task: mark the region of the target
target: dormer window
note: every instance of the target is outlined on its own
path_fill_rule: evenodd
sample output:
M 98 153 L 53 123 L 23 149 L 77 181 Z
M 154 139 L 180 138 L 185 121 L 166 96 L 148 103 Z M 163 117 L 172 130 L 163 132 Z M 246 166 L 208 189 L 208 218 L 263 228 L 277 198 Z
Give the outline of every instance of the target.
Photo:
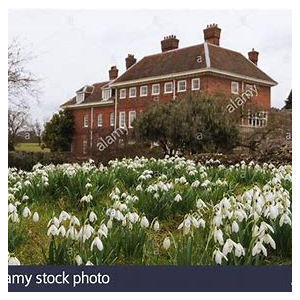
M 85 97 L 85 93 L 83 92 L 78 92 L 76 98 L 76 103 L 79 104 L 83 102 Z
M 111 89 L 105 89 L 103 90 L 102 91 L 102 100 L 106 101 L 107 100 L 111 98 Z
M 89 94 L 92 94 L 94 90 L 94 86 L 91 86 L 87 85 L 85 86 L 76 92 L 77 96 L 76 94 L 76 103 L 78 104 L 82 103 L 85 99 L 86 93 L 88 97 Z

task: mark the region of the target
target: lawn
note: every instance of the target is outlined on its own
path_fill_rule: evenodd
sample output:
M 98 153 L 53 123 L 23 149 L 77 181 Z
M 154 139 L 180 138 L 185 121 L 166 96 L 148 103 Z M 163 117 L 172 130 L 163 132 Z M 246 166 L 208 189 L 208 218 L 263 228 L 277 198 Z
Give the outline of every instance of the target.
M 19 151 L 32 152 L 50 152 L 50 149 L 46 148 L 42 149 L 39 145 L 38 143 L 20 143 L 16 145 L 15 150 L 21 152 Z
M 91 161 L 82 165 L 76 164 L 51 165 L 47 166 L 36 165 L 30 173 L 9 168 L 8 223 L 9 264 L 41 264 L 59 265 L 102 264 L 177 265 L 209 265 L 220 264 L 225 265 L 290 264 L 292 259 L 291 249 L 292 241 L 291 205 L 292 197 L 292 169 L 290 165 L 276 167 L 271 164 L 258 165 L 252 162 L 248 164 L 243 162 L 227 167 L 216 161 L 209 161 L 204 164 L 177 157 L 167 157 L 163 159 L 136 158 L 111 161 L 107 167 L 97 166 Z

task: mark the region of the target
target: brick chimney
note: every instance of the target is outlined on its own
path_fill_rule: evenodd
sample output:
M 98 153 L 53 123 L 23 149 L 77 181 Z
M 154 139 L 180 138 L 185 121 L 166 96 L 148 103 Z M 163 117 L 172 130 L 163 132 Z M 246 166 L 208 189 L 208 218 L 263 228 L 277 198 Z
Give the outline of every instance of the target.
M 117 78 L 118 76 L 118 70 L 116 66 L 112 66 L 110 70 L 109 71 L 109 80 L 113 80 Z
M 248 57 L 250 61 L 251 61 L 256 65 L 257 65 L 259 52 L 255 51 L 253 47 L 252 51 L 248 52 Z
M 204 34 L 204 38 L 205 42 L 219 46 L 220 42 L 220 39 L 221 29 L 217 27 L 219 26 L 218 25 L 214 23 L 206 26 L 208 27 L 203 30 Z
M 125 60 L 126 64 L 126 69 L 130 68 L 131 66 L 135 64 L 137 60 L 134 56 L 135 55 L 129 54 L 128 55 Z
M 175 35 L 170 35 L 170 36 L 163 37 L 165 38 L 161 41 L 161 46 L 162 52 L 164 52 L 169 51 L 174 49 L 178 49 L 179 45 L 179 41 L 176 37 Z

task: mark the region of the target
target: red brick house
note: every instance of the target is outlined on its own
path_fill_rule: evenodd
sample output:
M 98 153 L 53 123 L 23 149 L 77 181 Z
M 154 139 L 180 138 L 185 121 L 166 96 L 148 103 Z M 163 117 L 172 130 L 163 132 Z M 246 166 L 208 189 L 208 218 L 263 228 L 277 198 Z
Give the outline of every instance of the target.
M 99 146 L 99 142 L 120 128 L 132 129 L 131 125 L 136 115 L 140 113 L 153 101 L 164 102 L 183 97 L 187 93 L 200 91 L 209 93 L 224 92 L 234 99 L 252 87 L 256 88 L 255 100 L 267 111 L 271 105 L 271 87 L 277 84 L 275 81 L 257 67 L 259 53 L 253 49 L 248 54 L 248 58 L 237 52 L 219 46 L 221 30 L 215 23 L 204 28 L 204 43 L 179 49 L 179 40 L 173 35 L 165 37 L 161 42 L 162 53 L 146 56 L 139 61 L 130 53 L 126 58 L 126 70 L 119 78 L 117 66 L 112 66 L 109 72 L 109 80 L 91 85 L 87 85 L 76 92 L 76 96 L 62 105 L 61 107 L 72 111 L 75 117 L 76 127 L 72 150 L 78 154 L 96 150 Z M 262 122 L 249 117 L 244 126 L 263 126 Z

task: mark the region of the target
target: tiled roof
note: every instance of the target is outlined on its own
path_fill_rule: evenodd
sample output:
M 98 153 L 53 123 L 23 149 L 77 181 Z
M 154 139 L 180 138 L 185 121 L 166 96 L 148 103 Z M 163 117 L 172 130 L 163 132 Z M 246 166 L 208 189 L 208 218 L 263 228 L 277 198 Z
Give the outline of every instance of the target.
M 84 100 L 81 104 L 85 104 L 93 102 L 97 102 L 101 100 L 102 98 L 102 92 L 101 88 L 103 88 L 107 83 L 108 85 L 109 81 L 105 81 L 105 82 L 96 83 L 92 85 L 93 89 L 91 89 L 91 86 L 88 87 L 87 92 L 85 95 L 85 99 Z M 61 107 L 72 105 L 76 104 L 76 96 L 75 96 L 61 105 Z M 77 91 L 78 92 L 83 91 L 84 87 Z
M 149 77 L 166 76 L 170 74 L 198 70 L 208 68 L 212 68 L 219 71 L 234 73 L 243 76 L 252 77 L 261 80 L 267 81 L 275 85 L 276 82 L 249 60 L 240 53 L 214 45 L 207 44 L 208 51 L 204 50 L 204 44 L 203 44 L 193 46 L 169 51 L 144 57 L 113 82 L 114 84 L 148 78 Z M 200 55 L 202 58 L 202 62 L 197 61 Z

